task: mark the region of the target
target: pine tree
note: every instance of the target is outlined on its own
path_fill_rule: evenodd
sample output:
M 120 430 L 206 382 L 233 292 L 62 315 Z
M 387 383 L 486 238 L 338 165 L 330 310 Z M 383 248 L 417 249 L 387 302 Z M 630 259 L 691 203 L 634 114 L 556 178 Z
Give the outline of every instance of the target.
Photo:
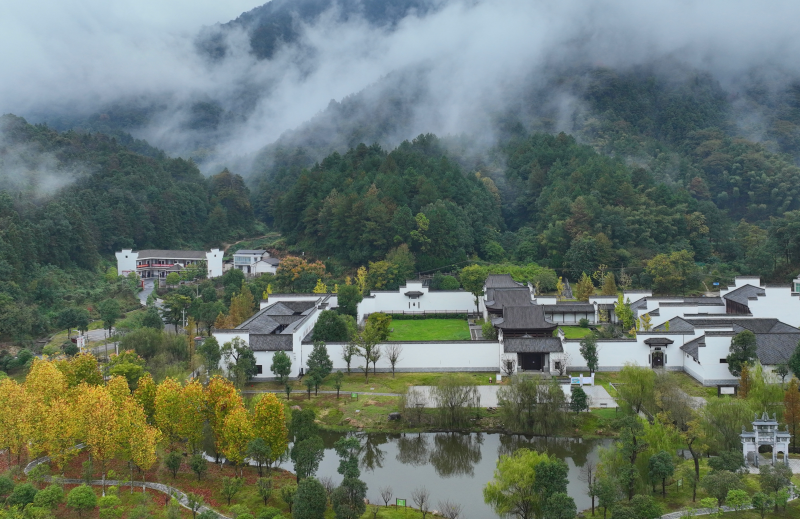
M 608 272 L 603 279 L 602 282 L 601 295 L 616 295 L 617 289 L 615 278 L 613 273 Z

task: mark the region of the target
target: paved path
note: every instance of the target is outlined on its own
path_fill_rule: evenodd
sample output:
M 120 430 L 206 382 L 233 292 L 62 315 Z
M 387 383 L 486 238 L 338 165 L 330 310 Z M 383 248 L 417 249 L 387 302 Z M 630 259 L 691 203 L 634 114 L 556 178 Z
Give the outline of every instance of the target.
M 150 281 L 145 280 L 143 283 L 143 289 L 138 293 L 138 297 L 142 306 L 146 306 L 147 299 L 149 295 L 153 292 L 154 288 L 154 281 L 150 280 Z
M 363 392 L 354 392 L 341 390 L 339 395 L 346 396 L 352 393 L 360 395 L 383 396 L 394 396 L 398 397 L 403 395 L 396 393 Z M 285 393 L 285 390 L 242 390 L 241 393 L 246 394 L 275 393 Z M 336 391 L 326 390 L 320 390 L 319 393 L 324 394 L 336 394 Z M 305 394 L 308 392 L 304 390 L 302 391 L 293 389 L 292 394 L 296 394 L 300 393 Z
M 582 387 L 590 399 L 590 406 L 593 408 L 612 408 L 617 407 L 617 403 L 609 394 L 603 386 L 599 385 Z M 497 407 L 498 403 L 497 392 L 501 386 L 497 385 L 477 385 L 480 399 L 480 407 Z M 414 386 L 424 393 L 426 401 L 425 407 L 430 408 L 434 407 L 430 393 L 431 386 Z M 562 383 L 561 387 L 567 397 L 571 397 L 571 385 Z

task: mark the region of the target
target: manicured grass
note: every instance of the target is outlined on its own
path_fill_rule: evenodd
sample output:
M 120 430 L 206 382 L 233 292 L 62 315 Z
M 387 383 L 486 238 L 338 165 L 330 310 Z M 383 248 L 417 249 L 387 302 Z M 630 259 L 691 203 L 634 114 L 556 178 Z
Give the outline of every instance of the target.
M 567 339 L 580 339 L 592 333 L 592 330 L 589 328 L 585 328 L 578 326 L 561 326 L 560 329 L 564 331 L 565 337 Z
M 470 340 L 470 334 L 467 321 L 455 319 L 425 319 L 423 320 L 393 320 L 391 324 L 392 330 L 389 337 L 389 341 L 397 341 Z

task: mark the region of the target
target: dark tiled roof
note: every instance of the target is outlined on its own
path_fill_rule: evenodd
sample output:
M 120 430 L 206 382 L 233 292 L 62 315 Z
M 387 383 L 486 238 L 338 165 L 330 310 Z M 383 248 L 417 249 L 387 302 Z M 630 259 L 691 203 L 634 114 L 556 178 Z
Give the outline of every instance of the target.
M 757 355 L 760 362 L 764 365 L 774 365 L 788 361 L 797 347 L 800 340 L 800 331 L 797 333 L 778 333 L 756 334 L 757 350 Z
M 723 296 L 725 298 L 748 307 L 750 298 L 755 298 L 759 296 L 765 296 L 765 290 L 759 287 L 747 284 L 732 291 Z
M 745 329 L 749 330 L 756 334 L 763 333 L 800 333 L 798 329 L 781 322 L 775 318 L 752 318 L 732 321 L 733 329 L 738 333 Z
M 603 303 L 602 304 L 598 304 L 598 309 L 601 310 L 615 310 L 615 304 Z
M 650 346 L 659 346 L 664 345 L 664 346 L 675 343 L 670 339 L 662 337 L 652 337 L 654 338 L 649 338 L 644 341 L 644 343 Z
M 253 351 L 291 351 L 293 348 L 293 336 L 290 334 L 251 334 L 249 340 L 249 345 Z
M 259 261 L 261 261 L 265 263 L 276 266 L 280 264 L 280 259 L 276 258 L 268 257 L 270 258 L 265 258 Z
M 693 340 L 684 344 L 680 349 L 688 354 L 697 361 L 699 359 L 698 352 L 698 347 L 705 347 L 705 336 L 701 336 Z
M 315 301 L 281 301 L 280 304 L 286 306 L 294 312 L 299 313 L 303 313 L 310 309 L 314 308 L 317 303 L 316 299 Z
M 554 323 L 548 321 L 545 317 L 542 305 L 528 305 L 530 306 L 503 307 L 503 316 L 493 320 L 493 324 L 502 329 L 517 330 L 553 330 L 558 326 Z
M 528 288 L 519 287 L 515 288 L 494 289 L 489 291 L 492 298 L 485 303 L 488 308 L 501 309 L 506 306 L 524 306 L 531 303 L 530 291 Z
M 577 303 L 558 303 L 551 305 L 542 305 L 544 309 L 545 313 L 560 312 L 587 312 L 594 313 L 594 306 L 590 303 L 579 302 Z
M 424 295 L 424 293 L 420 291 L 408 291 L 410 292 L 405 292 L 404 296 L 405 295 L 408 297 L 419 297 L 423 295 Z
M 520 287 L 525 286 L 514 281 L 510 274 L 489 274 L 485 282 L 485 288 L 512 288 Z
M 163 250 L 140 250 L 142 251 L 137 251 L 139 260 L 150 258 L 173 259 L 207 259 L 206 252 L 200 251 Z
M 630 304 L 630 308 L 633 310 L 637 310 L 644 309 L 647 307 L 647 300 L 646 296 L 641 298 L 635 301 Z
M 508 353 L 550 353 L 563 352 L 563 348 L 560 339 L 553 337 L 520 337 L 516 338 L 509 338 L 504 340 L 504 351 Z
M 685 320 L 679 317 L 675 317 L 667 322 L 671 323 L 670 324 L 668 332 L 690 332 L 694 331 L 694 327 L 691 322 Z M 652 329 L 654 332 L 658 332 L 667 331 L 664 322 L 662 324 Z
M 243 249 L 235 252 L 234 255 L 244 254 L 249 255 L 262 255 L 267 251 L 265 250 L 251 250 Z

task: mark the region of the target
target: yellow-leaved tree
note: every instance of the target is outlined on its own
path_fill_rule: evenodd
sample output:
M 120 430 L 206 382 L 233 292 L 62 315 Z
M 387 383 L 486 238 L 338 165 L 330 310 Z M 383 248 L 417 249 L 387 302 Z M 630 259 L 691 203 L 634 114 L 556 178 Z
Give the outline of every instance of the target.
M 234 328 L 252 316 L 255 309 L 255 302 L 251 292 L 243 280 L 239 294 L 232 297 L 228 315 L 225 324 L 228 329 Z
M 155 411 L 154 415 L 156 424 L 166 441 L 170 444 L 180 440 L 179 427 L 182 411 L 182 390 L 180 385 L 172 378 L 168 378 L 156 387 L 155 404 Z
M 318 280 L 314 288 L 313 289 L 313 293 L 318 294 L 324 294 L 328 292 L 328 288 L 326 284 L 324 283 L 323 282 L 321 278 L 318 278 Z
M 272 464 L 278 460 L 288 447 L 288 434 L 283 403 L 272 393 L 265 393 L 255 405 L 252 418 L 254 437 L 263 439 L 271 453 L 267 466 L 271 468 Z
M 45 451 L 46 418 L 54 401 L 66 392 L 67 388 L 66 378 L 51 361 L 35 359 L 24 383 L 24 387 L 30 398 L 27 417 L 29 422 L 31 438 L 27 448 L 32 456 L 37 456 Z
M 105 480 L 107 464 L 116 454 L 119 449 L 118 436 L 118 422 L 117 407 L 107 387 L 82 384 L 77 389 L 77 400 L 81 423 L 81 437 L 91 453 L 93 462 L 99 464 L 101 470 L 103 491 Z
M 203 427 L 206 417 L 205 413 L 206 405 L 206 395 L 203 387 L 195 378 L 182 388 L 181 393 L 182 402 L 181 411 L 178 427 L 178 433 L 180 437 L 186 439 L 191 452 L 195 452 L 199 449 L 203 435 Z
M 218 462 L 223 445 L 222 434 L 225 419 L 230 411 L 243 405 L 241 397 L 231 382 L 218 375 L 214 375 L 210 380 L 206 388 L 206 418 L 214 435 L 215 445 L 215 456 Z
M 93 385 L 103 385 L 104 379 L 99 367 L 97 360 L 94 356 L 88 353 L 82 353 L 77 355 L 72 359 L 68 361 L 60 361 L 55 364 L 65 375 L 69 387 L 76 387 L 82 383 Z
M 139 379 L 137 388 L 134 393 L 134 397 L 139 404 L 143 409 L 147 418 L 148 423 L 152 425 L 155 424 L 154 418 L 155 414 L 155 407 L 156 385 L 151 376 L 150 373 L 146 373 Z
M 54 465 L 62 471 L 72 458 L 80 452 L 75 446 L 79 443 L 81 436 L 81 424 L 77 404 L 75 400 L 76 390 L 71 390 L 68 394 L 51 402 L 47 413 L 43 418 L 42 451 L 47 453 Z
M 119 443 L 118 456 L 128 463 L 131 481 L 131 493 L 133 489 L 133 466 L 137 465 L 144 471 L 150 468 L 155 461 L 157 444 L 161 436 L 159 430 L 148 424 L 146 414 L 143 408 L 133 396 L 128 393 L 118 406 L 118 430 L 117 439 Z
M 8 377 L 0 381 L 0 431 L 0 448 L 8 449 L 9 464 L 12 455 L 16 455 L 17 464 L 21 464 L 21 456 L 32 436 L 33 432 L 29 418 L 33 400 L 23 386 Z
M 240 468 L 240 474 L 243 475 L 243 470 L 242 465 L 246 454 L 247 446 L 254 437 L 252 424 L 249 416 L 246 410 L 243 406 L 238 406 L 230 411 L 225 418 L 223 424 L 221 433 L 222 439 L 222 452 L 229 461 Z

